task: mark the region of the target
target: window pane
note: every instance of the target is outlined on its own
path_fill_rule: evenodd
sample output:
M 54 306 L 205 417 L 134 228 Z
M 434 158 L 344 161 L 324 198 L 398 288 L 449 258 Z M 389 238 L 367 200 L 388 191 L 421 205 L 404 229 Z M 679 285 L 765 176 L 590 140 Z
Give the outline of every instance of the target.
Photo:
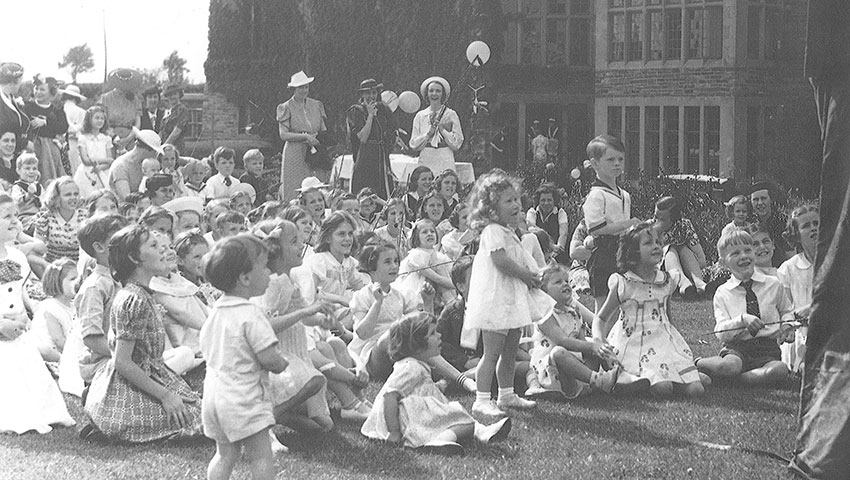
M 518 0 L 501 0 L 502 8 L 502 12 L 505 14 L 515 14 L 519 12 L 518 7 Z
M 710 175 L 719 175 L 720 141 L 720 106 L 704 106 L 705 126 L 705 152 L 704 152 L 707 170 L 706 173 Z
M 712 7 L 705 10 L 704 43 L 704 58 L 708 58 L 717 59 L 722 58 L 722 42 L 723 34 L 722 7 Z
M 760 50 L 761 7 L 749 7 L 748 12 L 747 36 L 748 56 L 749 59 L 759 59 L 760 55 L 759 48 Z
M 664 107 L 664 162 L 663 167 L 666 173 L 673 173 L 679 171 L 679 107 L 674 106 L 670 107 Z
M 590 113 L 592 107 L 586 104 L 569 104 L 567 108 L 567 127 L 562 127 L 560 133 L 562 138 L 566 137 L 566 149 L 562 144 L 561 151 L 566 153 L 566 164 L 570 166 L 580 164 L 586 156 L 586 147 L 588 139 L 592 137 L 592 131 L 593 119 Z
M 547 58 L 546 65 L 559 64 L 566 64 L 566 25 L 567 23 L 565 19 L 549 19 L 547 22 L 547 29 L 546 36 L 547 38 L 546 53 Z
M 685 173 L 699 173 L 700 145 L 700 107 L 685 107 L 685 153 L 686 157 L 685 168 Z
M 548 8 L 547 13 L 550 15 L 566 15 L 566 0 L 548 0 Z
M 620 61 L 624 60 L 625 25 L 625 16 L 621 13 L 611 14 L 610 23 L 610 44 L 609 61 Z
M 521 63 L 526 64 L 530 64 L 541 65 L 541 20 L 535 19 L 526 19 L 523 23 L 522 56 Z
M 521 3 L 524 3 L 526 8 L 525 9 L 525 14 L 532 16 L 538 16 L 542 14 L 542 0 L 525 0 Z
M 781 42 L 781 23 L 782 21 L 779 10 L 775 9 L 769 9 L 765 18 L 765 29 L 764 52 L 765 59 L 773 60 L 778 58 L 778 54 L 780 50 Z
M 681 16 L 681 11 L 677 8 L 665 10 L 666 24 L 666 45 L 667 49 L 666 60 L 677 60 L 681 58 L 681 35 L 682 31 Z
M 702 58 L 703 30 L 703 9 L 686 9 L 687 34 L 686 38 L 687 52 L 687 58 Z
M 588 14 L 590 11 L 590 0 L 571 0 L 570 13 L 574 15 L 579 14 Z
M 629 35 L 628 56 L 628 60 L 641 60 L 643 56 L 642 28 L 643 24 L 643 13 L 631 13 L 628 15 Z
M 656 176 L 657 170 L 660 154 L 660 141 L 659 137 L 660 127 L 660 107 L 654 106 L 647 106 L 644 111 L 645 119 L 644 152 L 644 169 L 649 175 Z
M 589 28 L 590 20 L 585 18 L 572 18 L 570 21 L 570 64 L 583 66 L 588 65 L 589 59 L 589 48 L 590 30 Z
M 632 174 L 637 174 L 639 170 L 640 146 L 640 107 L 625 107 L 625 142 L 626 154 L 625 158 L 626 166 L 626 171 Z
M 748 107 L 747 112 L 747 154 L 746 177 L 754 177 L 758 170 L 760 147 L 759 121 L 760 111 L 759 107 Z
M 608 107 L 608 134 L 615 136 L 621 139 L 623 135 L 622 128 L 622 107 Z
M 518 28 L 519 26 L 517 22 L 508 22 L 505 34 L 505 43 L 502 55 L 502 61 L 506 64 L 517 64 L 517 42 Z
M 663 47 L 664 43 L 663 38 L 663 15 L 661 11 L 653 11 L 649 13 L 649 50 L 649 60 L 663 60 Z

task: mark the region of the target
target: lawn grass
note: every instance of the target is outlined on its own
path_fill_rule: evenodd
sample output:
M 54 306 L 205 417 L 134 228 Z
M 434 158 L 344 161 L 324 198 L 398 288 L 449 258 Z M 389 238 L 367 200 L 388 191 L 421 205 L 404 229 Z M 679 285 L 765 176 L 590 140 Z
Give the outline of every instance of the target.
M 716 384 L 700 400 L 657 400 L 647 396 L 622 398 L 593 395 L 568 403 L 543 402 L 535 412 L 513 414 L 514 427 L 507 442 L 491 447 L 470 446 L 465 457 L 448 458 L 388 447 L 364 439 L 355 425 L 342 423 L 332 434 L 312 438 L 283 433 L 291 452 L 278 457 L 278 478 L 340 479 L 499 478 L 587 479 L 606 478 L 662 478 L 763 479 L 792 478 L 784 464 L 768 457 L 736 450 L 722 451 L 694 444 L 699 441 L 770 451 L 786 457 L 793 446 L 798 387 L 793 385 L 771 390 L 743 390 Z M 214 451 L 214 444 L 204 440 L 159 443 L 146 445 L 107 445 L 79 440 L 76 428 L 63 428 L 48 434 L 0 435 L 0 479 L 203 479 L 207 463 Z M 699 335 L 712 330 L 711 301 L 688 302 L 673 300 L 673 321 L 698 356 L 715 354 L 720 346 L 713 336 Z M 81 424 L 85 421 L 77 400 L 67 397 L 72 414 Z M 249 478 L 245 463 L 238 466 L 233 478 Z M 472 396 L 457 398 L 469 409 Z

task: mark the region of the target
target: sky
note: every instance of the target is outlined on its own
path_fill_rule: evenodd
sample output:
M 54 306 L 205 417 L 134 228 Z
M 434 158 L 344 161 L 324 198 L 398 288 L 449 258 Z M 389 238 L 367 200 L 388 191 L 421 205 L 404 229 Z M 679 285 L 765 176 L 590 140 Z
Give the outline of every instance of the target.
M 78 83 L 102 82 L 104 75 L 104 51 L 103 20 L 105 15 L 109 70 L 121 67 L 153 69 L 161 66 L 163 60 L 175 49 L 181 57 L 187 60 L 187 80 L 192 83 L 204 82 L 203 65 L 207 57 L 209 0 L 40 0 L 31 4 L 25 0 L 3 1 L 3 25 L 0 29 L 0 62 L 12 61 L 23 65 L 27 80 L 37 73 L 67 81 L 71 80 L 69 69 L 58 69 L 58 64 L 71 47 L 86 43 L 92 51 L 95 65 L 94 70 L 78 76 Z

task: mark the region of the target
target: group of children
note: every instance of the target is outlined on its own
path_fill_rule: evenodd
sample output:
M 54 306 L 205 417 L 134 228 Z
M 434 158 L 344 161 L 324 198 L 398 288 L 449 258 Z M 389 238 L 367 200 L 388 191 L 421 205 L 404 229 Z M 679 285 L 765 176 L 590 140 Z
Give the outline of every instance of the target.
M 448 170 L 437 177 L 423 166 L 412 173 L 406 198 L 383 201 L 369 191 L 329 196 L 318 179 L 305 178 L 298 200 L 290 205 L 266 199 L 260 178 L 249 203 L 234 187 L 232 150 L 220 149 L 213 155 L 218 172 L 205 183 L 190 162 L 179 175 L 188 195 L 149 206 L 136 218 L 114 215 L 121 208 L 114 195 L 96 191 L 89 196 L 86 209 L 79 209 L 79 191 L 61 178 L 48 188 L 47 208 L 58 213 L 56 240 L 49 234 L 26 235 L 15 213 L 20 202 L 0 194 L 0 238 L 27 251 L 55 240 L 67 253 L 44 263 L 41 279 L 45 295 L 31 324 L 25 312 L 32 309 L 25 287 L 33 259 L 9 245 L 0 254 L 11 307 L 0 316 L 0 351 L 9 365 L 25 363 L 33 372 L 25 378 L 16 369 L 0 368 L 3 384 L 30 391 L 0 412 L 0 430 L 45 432 L 51 424 L 73 424 L 42 360 L 55 363 L 61 390 L 80 396 L 93 421 L 86 431 L 99 430 L 128 441 L 114 424 L 100 424 L 90 404 L 97 376 L 115 354 L 113 301 L 122 286 L 113 276 L 112 236 L 129 222 L 138 222 L 164 243 L 162 256 L 173 268 L 145 284 L 162 315 L 163 362 L 177 374 L 205 370 L 200 415 L 204 433 L 218 444 L 208 478 L 228 478 L 244 447 L 256 478 L 273 477 L 273 450 L 285 449 L 269 429 L 279 423 L 301 432 L 328 432 L 334 425 L 328 398 L 337 398 L 341 420 L 363 422 L 361 432 L 369 438 L 452 454 L 464 452 L 461 442 L 472 438 L 484 443 L 505 439 L 512 425 L 507 409 L 534 409 L 539 399 L 572 399 L 593 391 L 624 394 L 646 391 L 658 396 L 701 394 L 713 378 L 738 377 L 745 384 L 762 385 L 784 380 L 789 366 L 798 370 L 805 338 L 804 322 L 811 299 L 811 265 L 817 240 L 818 209 L 807 206 L 792 211 L 787 231 L 801 251 L 776 271 L 760 271 L 761 229 L 748 224 L 737 203 L 729 204 L 734 218 L 717 243 L 720 260 L 732 276 L 714 295 L 715 333 L 725 346 L 717 357 L 697 358 L 671 322 L 670 299 L 674 292 L 706 288 L 695 269 L 706 257 L 672 198 L 659 199 L 653 222 L 630 218 L 630 196 L 616 181 L 624 170 L 624 146 L 618 139 L 605 135 L 593 139 L 586 150 L 597 177 L 583 205 L 584 218 L 568 250 L 574 261 L 586 264 L 587 284 L 596 300 L 594 312 L 578 301 L 576 267 L 547 261 L 567 251 L 567 230 L 551 189 L 537 192 L 537 210 L 524 212 L 519 182 L 499 169 L 480 175 L 464 202 L 457 197 L 457 175 Z M 193 431 L 191 415 L 163 400 L 162 406 L 182 429 L 147 433 L 145 440 Z M 471 415 L 442 393 L 448 385 L 476 394 Z M 262 156 L 250 151 L 243 160 L 249 177 L 262 173 Z M 17 415 L 22 407 L 40 414 L 32 424 L 21 426 Z M 549 226 L 555 236 L 528 232 L 526 220 Z M 375 399 L 366 396 L 369 382 L 383 383 Z M 69 215 L 80 215 L 67 243 Z M 109 393 L 97 390 L 98 408 Z M 195 196 L 213 191 L 206 204 Z

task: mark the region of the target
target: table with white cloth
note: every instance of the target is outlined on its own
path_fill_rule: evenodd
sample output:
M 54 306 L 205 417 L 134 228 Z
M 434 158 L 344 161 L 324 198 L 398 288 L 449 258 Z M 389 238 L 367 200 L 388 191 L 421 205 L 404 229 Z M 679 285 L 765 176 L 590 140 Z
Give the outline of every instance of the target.
M 414 169 L 421 164 L 418 157 L 413 157 L 402 154 L 390 154 L 390 161 L 393 174 L 399 182 L 405 183 Z M 336 157 L 331 177 L 332 181 L 339 179 L 350 181 L 353 170 L 353 158 L 351 154 L 347 154 Z M 455 162 L 460 183 L 463 184 L 469 184 L 474 183 L 475 179 L 474 169 L 472 163 L 466 162 Z M 435 176 L 439 172 L 434 172 Z

